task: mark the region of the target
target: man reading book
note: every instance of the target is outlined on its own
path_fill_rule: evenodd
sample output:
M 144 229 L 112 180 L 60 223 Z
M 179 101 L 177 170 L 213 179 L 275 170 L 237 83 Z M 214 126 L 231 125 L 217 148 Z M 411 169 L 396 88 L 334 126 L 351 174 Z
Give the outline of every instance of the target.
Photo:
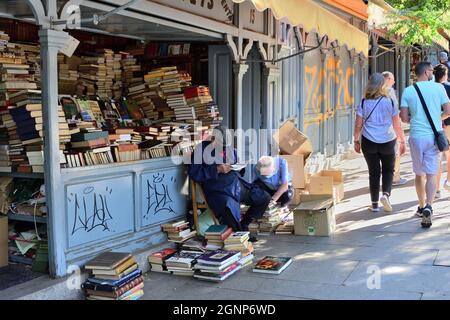
M 227 131 L 225 127 L 219 126 L 214 129 L 210 140 L 204 141 L 195 148 L 191 158 L 191 163 L 189 166 L 188 173 L 190 178 L 201 185 L 205 194 L 207 203 L 221 223 L 229 226 L 235 231 L 247 231 L 249 225 L 253 219 L 261 218 L 270 201 L 271 197 L 258 186 L 250 183 L 241 178 L 243 172 L 233 171 L 231 165 L 237 164 L 237 152 L 230 144 L 231 139 L 227 139 Z M 241 221 L 240 202 L 250 206 Z

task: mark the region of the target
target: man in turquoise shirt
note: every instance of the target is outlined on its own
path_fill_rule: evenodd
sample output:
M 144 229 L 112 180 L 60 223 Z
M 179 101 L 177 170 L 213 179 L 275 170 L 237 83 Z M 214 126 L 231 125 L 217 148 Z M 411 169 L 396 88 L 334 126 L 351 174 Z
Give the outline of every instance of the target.
M 409 86 L 404 91 L 402 95 L 400 116 L 403 122 L 410 123 L 410 136 L 409 141 L 414 173 L 416 174 L 415 183 L 419 204 L 416 214 L 422 218 L 422 227 L 431 227 L 431 216 L 433 212 L 432 207 L 435 196 L 437 184 L 437 175 L 439 168 L 440 153 L 435 143 L 435 138 L 433 130 L 427 117 L 417 92 L 414 86 Z M 442 120 L 450 115 L 450 102 L 442 85 L 431 81 L 433 77 L 433 68 L 430 62 L 419 62 L 415 68 L 415 73 L 417 77 L 417 85 L 424 98 L 426 104 L 435 127 L 437 131 L 442 131 Z M 441 110 L 445 110 L 443 115 Z

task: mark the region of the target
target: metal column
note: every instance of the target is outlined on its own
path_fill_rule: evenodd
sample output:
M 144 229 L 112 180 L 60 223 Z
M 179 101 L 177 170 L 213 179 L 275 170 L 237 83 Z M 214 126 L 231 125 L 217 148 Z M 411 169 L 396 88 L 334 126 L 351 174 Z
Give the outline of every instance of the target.
M 53 276 L 62 276 L 66 274 L 65 246 L 65 239 L 66 233 L 64 211 L 64 191 L 62 187 L 61 179 L 59 145 L 58 92 L 58 75 L 56 62 L 59 49 L 63 47 L 67 39 L 68 34 L 65 32 L 46 29 L 40 29 L 39 34 L 41 48 L 42 78 L 42 93 L 44 136 L 44 169 L 46 200 L 49 214 L 48 219 L 49 259 L 50 274 Z

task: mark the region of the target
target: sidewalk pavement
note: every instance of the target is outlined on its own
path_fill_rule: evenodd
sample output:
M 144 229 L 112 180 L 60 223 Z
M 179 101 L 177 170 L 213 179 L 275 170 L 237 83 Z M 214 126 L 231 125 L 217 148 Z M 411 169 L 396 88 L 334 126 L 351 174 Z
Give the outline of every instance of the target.
M 363 158 L 341 161 L 337 168 L 345 171 L 345 200 L 336 206 L 337 231 L 331 237 L 316 237 L 285 235 L 260 236 L 255 246 L 255 260 L 268 255 L 289 256 L 293 257 L 293 263 L 279 275 L 269 275 L 253 273 L 250 267 L 244 268 L 222 283 L 206 282 L 187 277 L 150 272 L 145 275 L 145 299 L 184 299 L 188 300 L 235 299 L 267 300 L 276 299 L 403 299 L 413 300 L 440 299 L 450 300 L 450 193 L 442 189 L 442 198 L 435 203 L 433 225 L 429 230 L 421 228 L 420 219 L 414 216 L 417 203 L 410 155 L 402 156 L 401 175 L 409 180 L 406 185 L 394 188 L 391 198 L 394 213 L 373 213 L 366 210 L 370 203 L 367 166 Z M 444 172 L 442 179 L 447 178 Z

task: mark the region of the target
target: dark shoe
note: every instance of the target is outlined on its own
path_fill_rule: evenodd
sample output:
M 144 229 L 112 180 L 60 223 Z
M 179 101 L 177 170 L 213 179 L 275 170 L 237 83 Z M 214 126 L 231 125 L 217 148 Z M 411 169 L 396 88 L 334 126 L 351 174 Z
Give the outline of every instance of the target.
M 432 208 L 430 205 L 426 205 L 423 209 L 422 213 L 423 215 L 421 224 L 423 228 L 430 228 L 432 224 L 432 218 L 431 220 L 432 212 Z
M 419 205 L 415 214 L 417 217 L 422 218 L 423 216 L 423 209 L 425 208 L 420 208 L 420 207 Z
M 258 239 L 254 236 L 250 236 L 249 238 L 249 242 L 250 242 L 254 243 L 258 241 Z

